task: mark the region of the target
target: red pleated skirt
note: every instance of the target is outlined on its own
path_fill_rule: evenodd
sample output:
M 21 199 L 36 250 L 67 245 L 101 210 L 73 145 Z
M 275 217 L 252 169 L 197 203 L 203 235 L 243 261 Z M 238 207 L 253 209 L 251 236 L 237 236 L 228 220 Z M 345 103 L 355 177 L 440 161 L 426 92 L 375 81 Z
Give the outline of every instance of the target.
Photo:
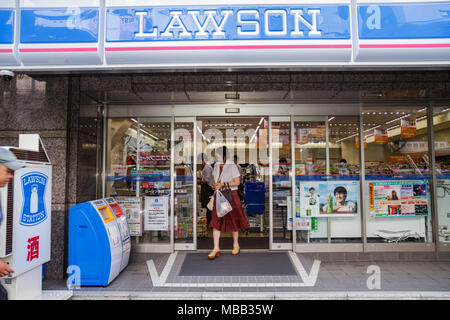
M 218 217 L 216 211 L 216 200 L 214 203 L 211 221 L 208 228 L 213 228 L 219 230 L 223 232 L 235 232 L 241 230 L 245 230 L 249 229 L 249 225 L 242 207 L 240 199 L 237 190 L 233 190 L 232 193 L 233 202 L 231 203 L 232 209 L 231 211 L 221 218 Z

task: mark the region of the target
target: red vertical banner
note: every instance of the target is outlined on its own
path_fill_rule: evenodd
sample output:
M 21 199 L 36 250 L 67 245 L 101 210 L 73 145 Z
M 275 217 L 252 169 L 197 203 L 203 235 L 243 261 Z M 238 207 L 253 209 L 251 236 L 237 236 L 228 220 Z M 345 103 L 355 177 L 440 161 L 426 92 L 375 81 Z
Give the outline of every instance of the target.
M 416 120 L 414 119 L 403 118 L 402 120 L 401 118 L 401 136 L 407 138 L 411 138 L 416 137 L 417 133 L 416 124 Z
M 369 185 L 369 202 L 370 210 L 373 211 L 374 209 L 374 191 L 373 182 L 370 182 Z
M 387 130 L 385 129 L 380 128 L 376 128 L 375 130 L 374 128 L 374 142 L 377 144 L 386 144 L 388 143 L 388 139 Z
M 359 136 L 355 137 L 355 146 L 358 150 L 359 148 L 359 137 L 357 137 Z M 365 137 L 364 138 L 364 149 L 368 148 L 367 147 L 367 141 Z

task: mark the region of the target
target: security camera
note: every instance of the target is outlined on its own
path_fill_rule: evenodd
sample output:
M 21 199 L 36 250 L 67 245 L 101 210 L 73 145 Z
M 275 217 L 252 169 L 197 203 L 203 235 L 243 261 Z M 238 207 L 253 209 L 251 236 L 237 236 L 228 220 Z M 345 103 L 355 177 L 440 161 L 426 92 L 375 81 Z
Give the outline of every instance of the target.
M 0 74 L 6 82 L 7 81 L 11 81 L 14 76 L 15 76 L 14 72 L 13 72 L 9 70 L 0 70 Z

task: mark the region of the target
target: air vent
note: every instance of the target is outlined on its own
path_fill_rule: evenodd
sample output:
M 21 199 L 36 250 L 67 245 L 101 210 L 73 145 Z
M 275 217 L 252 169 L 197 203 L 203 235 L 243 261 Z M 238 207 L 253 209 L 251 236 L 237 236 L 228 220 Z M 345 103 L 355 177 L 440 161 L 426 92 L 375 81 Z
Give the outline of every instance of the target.
M 13 220 L 14 204 L 13 197 L 14 183 L 14 179 L 10 179 L 12 180 L 8 183 L 8 189 L 6 217 L 5 221 L 6 225 L 6 247 L 5 254 L 8 255 L 12 253 L 13 235 Z
M 15 155 L 19 160 L 28 161 L 49 162 L 50 162 L 46 155 L 46 154 L 41 145 L 39 146 L 39 150 L 38 152 L 34 151 L 24 150 L 15 148 L 11 148 L 10 151 L 14 153 Z

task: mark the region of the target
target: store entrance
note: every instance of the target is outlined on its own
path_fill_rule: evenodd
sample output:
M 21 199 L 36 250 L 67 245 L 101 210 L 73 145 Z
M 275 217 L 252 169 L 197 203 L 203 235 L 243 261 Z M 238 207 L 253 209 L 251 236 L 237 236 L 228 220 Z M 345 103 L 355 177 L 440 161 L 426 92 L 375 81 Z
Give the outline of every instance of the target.
M 226 146 L 229 154 L 228 161 L 235 163 L 241 175 L 238 192 L 245 217 L 249 223 L 250 229 L 239 232 L 239 242 L 242 249 L 269 249 L 269 159 L 269 152 L 268 117 L 197 117 L 197 203 L 198 212 L 197 227 L 197 250 L 211 249 L 213 245 L 212 229 L 207 228 L 212 212 L 206 207 L 213 192 L 211 187 L 212 181 L 212 171 L 216 163 L 215 150 L 220 147 Z M 232 249 L 233 241 L 231 233 L 222 233 L 220 242 L 220 246 L 223 250 Z

